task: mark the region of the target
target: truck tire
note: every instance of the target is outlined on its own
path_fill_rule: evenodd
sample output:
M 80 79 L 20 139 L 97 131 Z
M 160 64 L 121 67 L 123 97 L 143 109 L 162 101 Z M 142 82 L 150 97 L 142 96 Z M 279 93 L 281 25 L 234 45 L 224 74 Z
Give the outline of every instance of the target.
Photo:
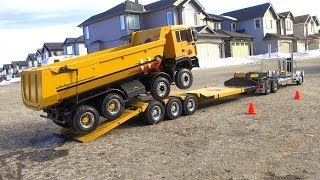
M 122 113 L 124 109 L 124 101 L 122 96 L 116 93 L 110 93 L 105 96 L 101 104 L 101 112 L 102 116 L 108 120 L 112 120 L 116 119 L 121 116 Z
M 152 101 L 148 106 L 146 110 L 143 114 L 143 118 L 146 124 L 152 125 L 160 123 L 164 118 L 165 110 L 164 106 L 161 102 L 157 101 Z
M 157 76 L 152 83 L 151 90 L 150 92 L 153 97 L 157 100 L 161 101 L 167 97 L 170 93 L 170 81 L 166 78 L 161 76 Z
M 265 93 L 263 94 L 267 95 L 271 93 L 271 82 L 268 80 L 264 82 L 266 83 L 264 84 L 265 88 Z
M 276 93 L 278 89 L 278 82 L 275 80 L 274 79 L 271 83 L 271 93 Z
M 175 80 L 176 86 L 180 89 L 187 89 L 191 87 L 193 83 L 193 76 L 190 70 L 185 68 L 178 70 L 175 76 Z
M 70 128 L 71 128 L 77 133 L 83 134 L 87 134 L 95 130 L 99 123 L 99 117 L 100 117 L 97 110 L 94 108 L 90 106 L 86 105 L 82 105 L 78 107 L 77 107 L 74 112 L 73 118 L 68 121 L 69 123 Z
M 297 85 L 302 85 L 304 80 L 304 78 L 301 74 L 301 78 L 299 78 L 299 81 L 296 81 Z
M 171 97 L 173 98 L 170 98 L 166 105 L 166 108 L 165 115 L 167 119 L 172 120 L 179 118 L 181 116 L 183 107 L 182 108 L 182 103 L 180 99 L 175 97 Z
M 189 115 L 193 115 L 196 111 L 198 106 L 197 104 L 197 100 L 195 96 L 193 95 L 187 95 L 183 102 L 183 115 L 187 116 Z

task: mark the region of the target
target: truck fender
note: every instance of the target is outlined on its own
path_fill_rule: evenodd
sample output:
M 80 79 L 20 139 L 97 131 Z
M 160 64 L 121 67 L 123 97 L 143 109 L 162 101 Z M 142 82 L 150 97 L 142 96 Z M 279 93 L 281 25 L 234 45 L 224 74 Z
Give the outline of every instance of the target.
M 171 84 L 173 80 L 172 79 L 167 73 L 163 72 L 154 72 L 149 74 L 151 75 L 149 77 L 151 78 L 151 82 L 153 82 L 157 77 L 162 76 L 166 78 L 170 81 Z

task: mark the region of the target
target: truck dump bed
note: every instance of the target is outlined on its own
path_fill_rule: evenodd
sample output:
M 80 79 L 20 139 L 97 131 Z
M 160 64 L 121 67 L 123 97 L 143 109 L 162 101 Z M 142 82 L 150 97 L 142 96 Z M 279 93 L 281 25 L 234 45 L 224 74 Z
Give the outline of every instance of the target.
M 117 47 L 63 61 L 41 67 L 33 68 L 22 72 L 21 81 L 21 90 L 24 104 L 29 108 L 36 110 L 39 110 L 56 104 L 67 98 L 74 96 L 78 93 L 83 93 L 102 86 L 142 73 L 149 69 L 156 68 L 161 64 L 161 59 L 154 58 L 157 56 L 163 56 L 164 47 L 166 43 L 166 35 L 170 30 L 170 26 L 165 27 L 134 33 L 133 32 L 131 44 Z

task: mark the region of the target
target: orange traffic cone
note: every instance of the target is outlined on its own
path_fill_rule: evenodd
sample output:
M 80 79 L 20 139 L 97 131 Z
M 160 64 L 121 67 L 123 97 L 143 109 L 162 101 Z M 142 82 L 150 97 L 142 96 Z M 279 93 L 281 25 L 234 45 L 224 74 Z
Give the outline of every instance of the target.
M 301 96 L 299 91 L 297 90 L 295 94 L 295 98 L 293 99 L 297 100 L 301 100 L 302 97 Z
M 256 114 L 256 111 L 253 103 L 250 103 L 247 113 L 248 114 Z

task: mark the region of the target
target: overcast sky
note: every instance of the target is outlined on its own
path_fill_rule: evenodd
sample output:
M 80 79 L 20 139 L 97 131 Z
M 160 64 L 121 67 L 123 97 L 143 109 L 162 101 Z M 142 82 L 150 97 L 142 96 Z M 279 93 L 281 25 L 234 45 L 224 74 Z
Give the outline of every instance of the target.
M 0 33 L 2 36 L 0 46 L 0 68 L 5 63 L 9 63 L 12 61 L 26 60 L 28 53 L 34 53 L 37 48 L 41 48 L 44 42 L 63 42 L 66 37 L 77 37 L 81 35 L 83 31 L 76 26 L 91 16 L 109 9 L 118 4 L 122 3 L 125 0 L 57 0 L 53 1 L 33 0 L 0 0 Z M 256 5 L 268 2 L 272 3 L 278 13 L 290 10 L 296 16 L 305 14 L 320 15 L 320 0 L 289 1 L 281 0 L 204 0 L 198 0 L 205 8 L 207 12 L 218 14 L 238 9 Z M 147 4 L 157 0 L 140 0 L 140 3 Z

